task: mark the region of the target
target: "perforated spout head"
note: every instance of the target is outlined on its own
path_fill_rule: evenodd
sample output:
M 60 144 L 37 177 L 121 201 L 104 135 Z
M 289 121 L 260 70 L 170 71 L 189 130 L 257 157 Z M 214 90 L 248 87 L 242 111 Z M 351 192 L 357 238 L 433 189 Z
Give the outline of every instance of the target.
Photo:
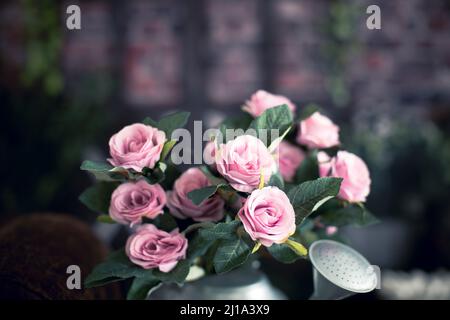
M 364 293 L 372 291 L 377 286 L 377 277 L 370 263 L 359 253 L 350 247 L 335 241 L 327 240 L 320 240 L 313 243 L 309 249 L 309 256 L 314 268 L 314 281 L 315 291 L 311 299 L 341 299 L 356 293 Z

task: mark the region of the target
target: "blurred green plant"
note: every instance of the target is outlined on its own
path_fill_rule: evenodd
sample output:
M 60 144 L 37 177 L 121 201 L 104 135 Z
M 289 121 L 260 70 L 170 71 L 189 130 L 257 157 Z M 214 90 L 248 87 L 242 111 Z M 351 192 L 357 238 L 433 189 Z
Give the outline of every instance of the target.
M 350 89 L 348 88 L 345 77 L 345 70 L 350 56 L 358 47 L 358 43 L 356 40 L 356 34 L 358 22 L 358 16 L 363 12 L 360 5 L 343 0 L 334 0 L 329 2 L 328 9 L 329 17 L 323 26 L 323 33 L 327 41 L 323 42 L 322 53 L 326 63 L 327 69 L 327 76 L 326 87 L 334 104 L 339 107 L 344 107 L 349 104 L 351 97 Z
M 0 130 L 0 148 L 5 151 L 0 154 L 1 167 L 5 169 L 0 187 L 0 213 L 11 215 L 35 211 L 63 211 L 76 214 L 84 211 L 77 201 L 78 194 L 88 183 L 87 178 L 79 173 L 79 165 L 87 146 L 107 139 L 103 130 L 108 126 L 111 112 L 104 112 L 113 89 L 114 83 L 106 72 L 86 73 L 76 81 L 76 90 L 68 90 L 61 66 L 61 57 L 63 37 L 59 2 L 48 0 L 38 1 L 24 0 L 20 2 L 24 13 L 26 62 L 22 67 L 20 81 L 0 88 L 3 121 Z
M 50 95 L 56 95 L 62 91 L 64 85 L 63 76 L 59 68 L 59 58 L 62 41 L 59 17 L 60 8 L 57 2 L 50 0 L 41 0 L 38 2 L 30 0 L 21 0 L 24 11 L 26 36 L 26 50 L 27 54 L 26 63 L 22 76 L 22 79 L 25 86 L 29 87 L 33 85 L 37 82 L 42 82 L 42 88 Z

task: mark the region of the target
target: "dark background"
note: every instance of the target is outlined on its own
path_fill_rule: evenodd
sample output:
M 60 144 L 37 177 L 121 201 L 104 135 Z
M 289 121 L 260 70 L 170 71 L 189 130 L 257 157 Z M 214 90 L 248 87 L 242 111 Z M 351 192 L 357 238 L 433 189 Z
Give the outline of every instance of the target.
M 340 127 L 345 149 L 358 154 L 369 164 L 373 182 L 367 206 L 383 223 L 364 230 L 341 230 L 344 237 L 383 270 L 383 289 L 376 296 L 383 298 L 450 298 L 450 277 L 446 271 L 450 266 L 450 19 L 450 2 L 442 0 L 345 1 L 341 0 L 190 0 L 72 1 L 43 1 L 2 1 L 0 8 L 0 95 L 1 116 L 0 155 L 2 177 L 0 185 L 0 222 L 5 223 L 11 218 L 35 212 L 68 213 L 88 222 L 94 222 L 95 216 L 78 202 L 78 196 L 92 181 L 78 169 L 82 159 L 101 160 L 106 158 L 108 138 L 123 126 L 149 116 L 156 118 L 169 111 L 178 109 L 192 112 L 191 120 L 203 120 L 212 127 L 225 117 L 239 112 L 240 106 L 259 88 L 289 97 L 300 109 L 308 103 L 317 103 Z M 287 266 L 268 261 L 264 266 L 269 276 L 293 298 L 306 297 L 312 285 L 310 266 L 302 262 Z M 65 27 L 66 7 L 70 4 L 79 4 L 82 14 L 82 29 L 70 31 Z M 366 7 L 375 3 L 381 7 L 382 30 L 367 30 Z M 281 276 L 287 273 L 293 274 L 294 280 Z

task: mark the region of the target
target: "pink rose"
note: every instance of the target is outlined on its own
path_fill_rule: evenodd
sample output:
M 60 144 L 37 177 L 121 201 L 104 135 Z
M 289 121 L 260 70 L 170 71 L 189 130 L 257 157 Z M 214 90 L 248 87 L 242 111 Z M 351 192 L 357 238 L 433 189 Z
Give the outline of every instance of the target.
M 177 265 L 178 261 L 185 259 L 188 242 L 184 235 L 179 233 L 178 228 L 169 233 L 158 229 L 153 224 L 146 224 L 139 227 L 136 232 L 129 237 L 126 244 L 126 253 L 132 262 L 140 266 L 145 269 L 159 268 L 160 271 L 165 272 L 169 272 Z
M 298 133 L 297 140 L 299 144 L 305 145 L 310 148 L 327 148 L 335 146 L 340 144 L 339 137 L 339 127 L 333 123 L 330 119 L 325 116 L 321 115 L 319 112 L 315 112 L 308 118 L 300 122 L 300 129 Z
M 257 117 L 261 115 L 266 110 L 281 105 L 286 104 L 292 112 L 294 114 L 296 107 L 289 99 L 283 96 L 279 95 L 275 95 L 270 93 L 263 90 L 259 90 L 252 95 L 250 100 L 246 101 L 246 103 L 242 109 L 247 112 L 253 116 L 253 117 Z
M 336 156 L 331 161 L 331 171 L 330 176 L 343 178 L 340 189 L 339 197 L 350 202 L 362 202 L 366 201 L 366 197 L 369 195 L 371 182 L 370 175 L 367 167 L 363 160 L 354 154 L 344 151 L 339 151 Z
M 217 221 L 222 219 L 224 215 L 224 200 L 217 194 L 205 200 L 199 205 L 194 205 L 187 195 L 190 191 L 206 187 L 211 185 L 208 179 L 200 169 L 196 168 L 190 168 L 185 172 L 175 181 L 173 191 L 168 193 L 168 206 L 172 215 L 181 219 L 191 218 L 196 221 Z
M 142 179 L 136 182 L 130 182 L 124 183 L 117 187 L 112 194 L 110 204 L 109 213 L 112 219 L 120 223 L 134 225 L 141 222 L 142 218 L 145 217 L 153 219 L 163 212 L 163 208 L 166 203 L 166 196 L 162 187 L 158 184 L 151 185 Z
M 216 167 L 218 171 L 230 184 L 235 189 L 242 192 L 250 192 L 259 186 L 261 174 L 263 174 L 265 181 L 269 181 L 272 174 L 276 169 L 276 163 L 272 155 L 262 141 L 255 137 L 250 135 L 242 135 L 233 140 L 221 145 L 219 149 L 216 153 Z
M 321 177 L 327 177 L 331 169 L 332 163 L 331 164 L 331 159 L 328 155 L 328 154 L 323 151 L 319 151 L 317 155 L 317 159 L 319 168 L 319 176 Z
M 133 169 L 140 172 L 145 167 L 153 168 L 158 160 L 159 161 L 161 152 L 163 148 L 166 138 L 164 132 L 150 126 L 138 123 L 125 127 L 117 133 L 112 136 L 109 142 L 110 152 L 111 158 L 107 160 L 114 166 L 129 169 Z
M 278 147 L 279 165 L 279 169 L 282 176 L 284 180 L 290 182 L 292 181 L 297 169 L 305 158 L 304 152 L 299 148 L 287 142 L 282 141 Z
M 253 191 L 246 201 L 244 205 L 238 213 L 239 220 L 241 220 L 246 231 L 254 241 L 258 241 L 263 245 L 268 247 L 275 243 L 279 244 L 284 242 L 296 231 L 295 218 L 295 212 L 288 198 L 285 193 L 276 187 L 267 187 Z

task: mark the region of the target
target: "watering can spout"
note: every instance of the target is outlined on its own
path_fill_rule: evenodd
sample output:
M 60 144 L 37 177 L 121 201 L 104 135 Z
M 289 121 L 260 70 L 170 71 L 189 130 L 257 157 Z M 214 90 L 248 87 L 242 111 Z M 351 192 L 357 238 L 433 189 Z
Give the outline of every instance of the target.
M 370 264 L 363 256 L 353 249 L 336 241 L 326 240 L 320 240 L 313 243 L 309 250 L 310 259 L 313 265 L 313 270 L 314 292 L 309 300 L 336 300 L 343 299 L 358 293 L 363 293 L 372 291 L 376 287 L 378 279 L 374 272 L 368 272 L 371 268 Z

